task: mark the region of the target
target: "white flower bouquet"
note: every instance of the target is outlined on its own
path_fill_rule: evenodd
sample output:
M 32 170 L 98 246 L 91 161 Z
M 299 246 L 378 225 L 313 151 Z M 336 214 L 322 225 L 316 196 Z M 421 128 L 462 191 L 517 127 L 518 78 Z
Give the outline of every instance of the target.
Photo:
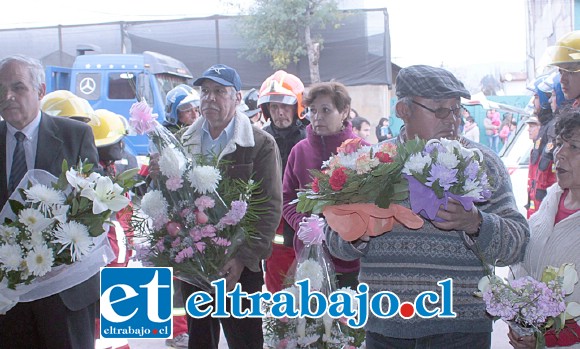
M 137 212 L 133 221 L 148 240 L 150 246 L 138 250 L 135 258 L 142 261 L 145 265 L 154 265 L 160 267 L 173 267 L 174 274 L 177 278 L 197 286 L 209 292 L 213 291 L 211 282 L 221 277 L 220 272 L 225 263 L 229 260 L 243 241 L 253 235 L 258 216 L 253 210 L 258 201 L 251 199 L 260 187 L 252 179 L 246 182 L 222 177 L 220 168 L 206 164 L 207 160 L 190 156 L 177 138 L 155 120 L 148 105 L 144 102 L 139 102 L 132 105 L 130 124 L 135 132 L 147 135 L 159 155 L 158 160 L 160 175 L 154 182 L 155 189 L 151 190 L 143 196 L 140 206 L 141 212 Z
M 69 168 L 65 160 L 62 166 L 62 173 L 58 179 L 44 170 L 29 170 L 0 214 L 0 295 L 0 314 L 4 313 L 20 301 L 31 301 L 52 295 L 79 284 L 94 275 L 114 257 L 105 233 L 108 220 L 112 213 L 122 210 L 129 204 L 129 199 L 124 195 L 134 184 L 133 178 L 135 170 L 127 171 L 114 179 L 92 172 L 92 164 L 85 165 L 81 163 L 76 167 Z
M 347 325 L 346 320 L 331 318 L 327 313 L 319 318 L 302 317 L 290 318 L 276 318 L 271 316 L 271 307 L 273 303 L 264 303 L 267 316 L 264 320 L 265 326 L 265 343 L 268 348 L 317 348 L 340 349 L 346 348 L 355 349 L 364 347 L 364 329 L 352 329 Z M 321 293 L 327 296 L 336 289 L 335 273 L 327 251 L 324 246 L 324 235 L 323 230 L 324 220 L 316 215 L 312 215 L 300 223 L 300 228 L 297 233 L 299 239 L 303 241 L 305 246 L 298 254 L 294 271 L 289 273 L 289 279 L 288 284 L 292 285 L 282 291 L 291 293 L 298 299 L 298 287 L 293 285 L 294 281 L 298 282 L 306 279 L 310 281 L 310 289 Z M 346 288 L 339 291 L 355 293 L 352 289 Z M 306 307 L 307 305 L 296 304 L 297 307 Z M 359 306 L 353 303 L 353 311 Z

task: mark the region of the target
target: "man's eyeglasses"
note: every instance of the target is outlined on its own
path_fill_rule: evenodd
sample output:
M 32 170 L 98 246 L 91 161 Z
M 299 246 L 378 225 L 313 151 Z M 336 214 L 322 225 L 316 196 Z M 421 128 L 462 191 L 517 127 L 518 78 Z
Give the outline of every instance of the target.
M 452 112 L 454 116 L 460 116 L 461 111 L 463 107 L 457 106 L 453 108 L 444 108 L 432 109 L 414 100 L 412 100 L 412 104 L 413 103 L 433 113 L 434 113 L 435 117 L 439 119 L 444 119 L 448 117 Z

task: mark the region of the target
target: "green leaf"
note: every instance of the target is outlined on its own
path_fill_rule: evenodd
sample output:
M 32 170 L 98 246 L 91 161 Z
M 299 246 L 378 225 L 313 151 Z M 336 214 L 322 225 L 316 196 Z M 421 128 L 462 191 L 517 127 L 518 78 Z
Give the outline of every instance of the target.
M 19 201 L 10 199 L 9 202 L 11 210 L 17 215 L 19 214 L 21 210 L 25 208 L 25 206 L 20 202 Z
M 132 168 L 134 169 L 129 169 L 118 175 L 116 177 L 115 181 L 118 182 L 124 182 L 132 179 L 138 174 L 139 170 L 139 168 Z

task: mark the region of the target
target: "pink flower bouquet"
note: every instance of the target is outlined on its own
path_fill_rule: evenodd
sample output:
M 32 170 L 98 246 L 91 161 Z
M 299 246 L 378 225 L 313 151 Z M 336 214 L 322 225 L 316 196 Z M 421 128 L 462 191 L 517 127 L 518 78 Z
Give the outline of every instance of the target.
M 146 264 L 162 267 L 173 267 L 175 277 L 211 292 L 211 282 L 221 277 L 220 272 L 225 263 L 232 257 L 239 245 L 253 234 L 257 216 L 252 213 L 253 202 L 252 197 L 254 192 L 259 189 L 257 183 L 250 181 L 231 180 L 223 177 L 220 167 L 207 164 L 204 158 L 195 159 L 189 155 L 179 140 L 156 121 L 151 114 L 151 109 L 143 101 L 132 106 L 130 124 L 134 127 L 134 131 L 146 133 L 159 155 L 158 161 L 160 174 L 154 182 L 154 187 L 142 197 L 139 210 L 133 220 L 137 228 L 149 241 L 150 246 L 139 250 L 135 258 Z

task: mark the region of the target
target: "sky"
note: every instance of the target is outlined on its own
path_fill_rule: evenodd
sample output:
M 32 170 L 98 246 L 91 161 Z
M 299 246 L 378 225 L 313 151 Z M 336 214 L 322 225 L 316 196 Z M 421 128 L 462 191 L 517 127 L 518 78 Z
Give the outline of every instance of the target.
M 526 53 L 526 13 L 525 0 L 354 0 L 346 0 L 345 3 L 359 8 L 362 2 L 366 8 L 382 8 L 386 6 L 389 13 L 392 61 L 401 66 L 407 66 L 413 64 L 426 64 L 449 67 L 500 62 L 521 62 L 523 70 Z M 92 2 L 73 0 L 54 0 L 48 1 L 22 0 L 4 8 L 0 13 L 0 28 L 20 28 L 44 26 L 110 22 L 119 21 L 157 20 L 191 17 L 203 17 L 215 14 L 234 14 L 235 9 L 225 5 L 226 1 L 210 0 L 135 1 L 103 0 Z M 251 3 L 251 0 L 238 0 L 233 3 Z

